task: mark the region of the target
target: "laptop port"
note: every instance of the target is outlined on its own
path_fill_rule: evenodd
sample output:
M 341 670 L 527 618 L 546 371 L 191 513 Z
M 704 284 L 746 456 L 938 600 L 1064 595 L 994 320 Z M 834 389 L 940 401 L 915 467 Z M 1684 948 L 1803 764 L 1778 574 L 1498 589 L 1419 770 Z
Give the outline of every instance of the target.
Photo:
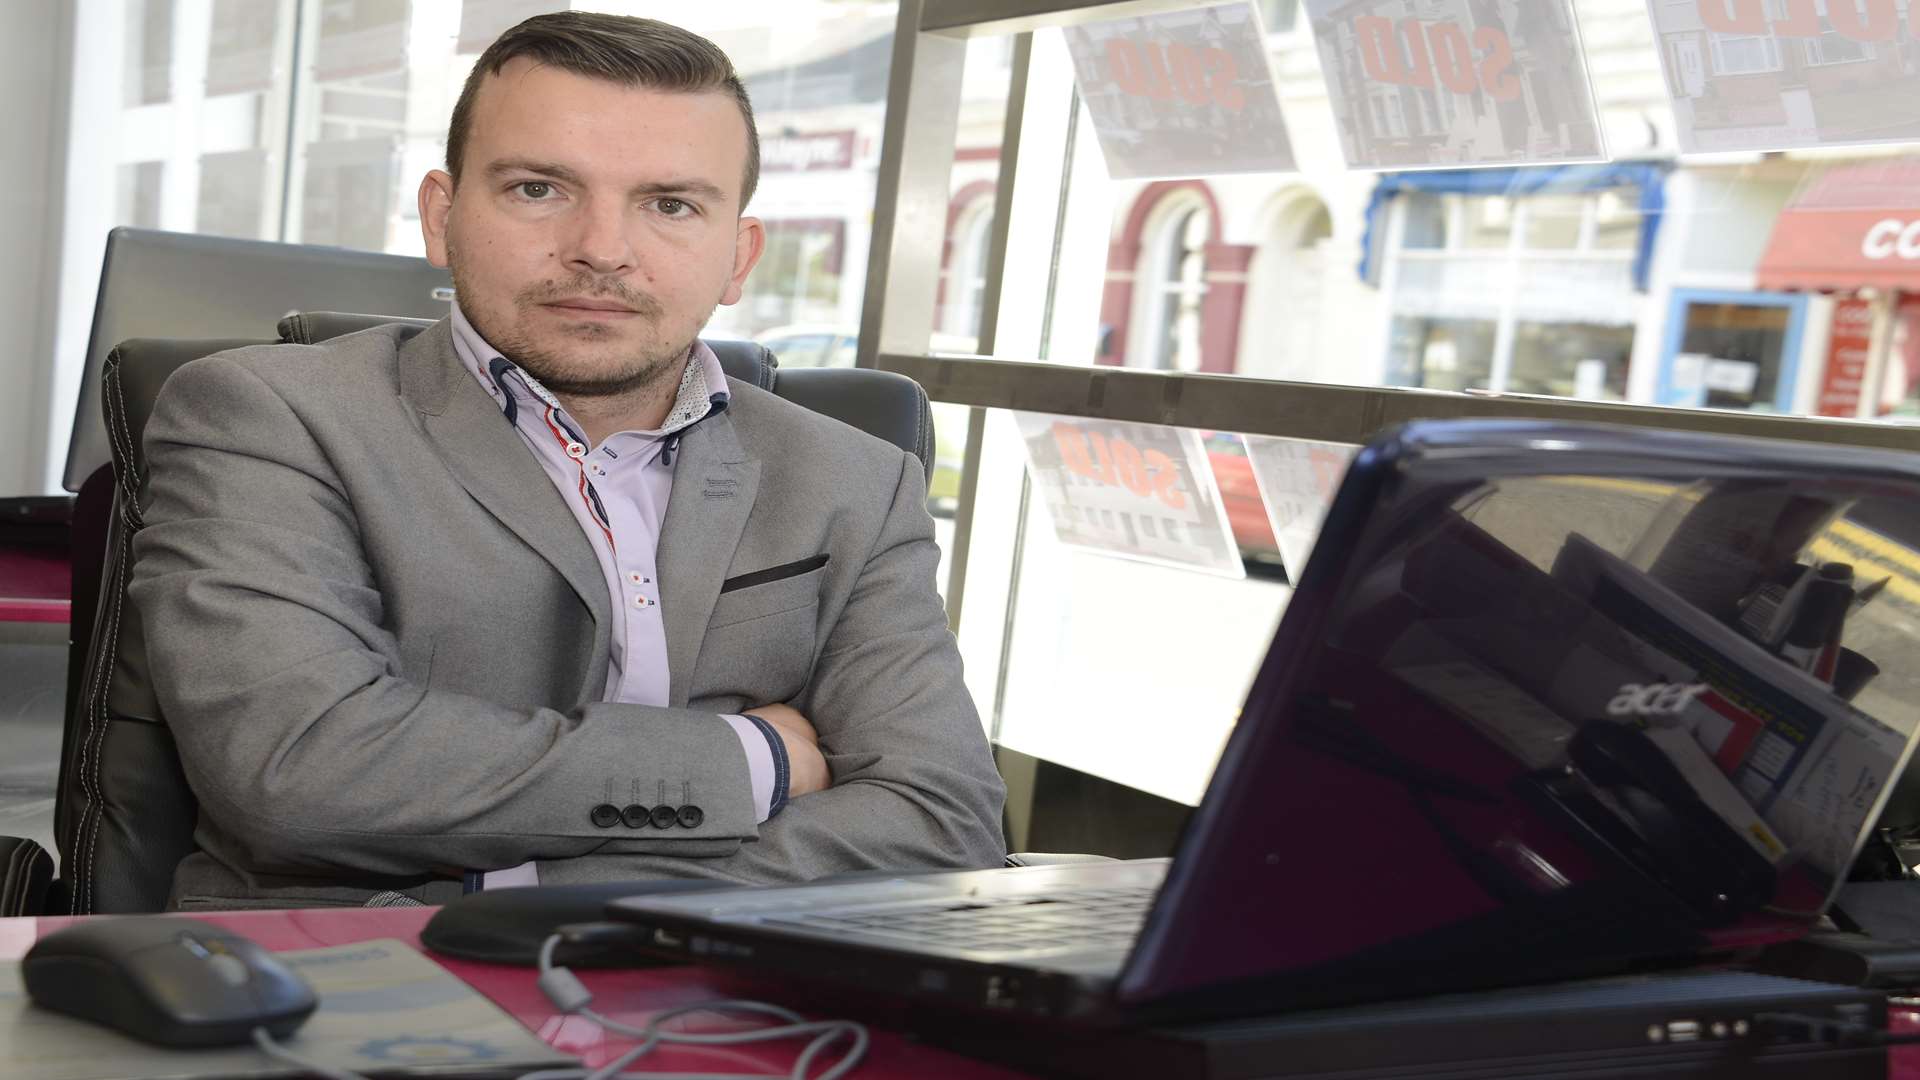
M 1672 1042 L 1685 1042 L 1698 1040 L 1701 1036 L 1701 1026 L 1698 1021 L 1690 1020 L 1674 1020 L 1667 1023 L 1666 1028 L 1668 1040 Z

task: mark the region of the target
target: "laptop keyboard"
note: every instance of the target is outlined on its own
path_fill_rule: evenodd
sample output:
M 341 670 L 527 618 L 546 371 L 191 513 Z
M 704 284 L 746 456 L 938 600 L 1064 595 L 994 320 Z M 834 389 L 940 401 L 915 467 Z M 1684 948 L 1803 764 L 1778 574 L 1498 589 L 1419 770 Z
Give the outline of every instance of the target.
M 838 935 L 878 937 L 903 943 L 1007 953 L 1131 947 L 1158 888 L 1152 887 L 1111 887 L 1052 894 L 1044 897 L 999 897 L 939 906 L 896 907 L 878 911 L 819 912 L 768 919 L 763 925 Z

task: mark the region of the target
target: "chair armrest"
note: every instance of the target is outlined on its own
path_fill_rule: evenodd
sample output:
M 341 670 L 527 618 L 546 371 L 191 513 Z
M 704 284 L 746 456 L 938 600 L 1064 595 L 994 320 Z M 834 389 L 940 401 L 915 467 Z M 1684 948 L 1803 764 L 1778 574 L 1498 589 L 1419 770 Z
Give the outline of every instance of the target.
M 23 838 L 0 836 L 0 916 L 30 915 L 43 913 L 53 876 L 54 862 L 47 852 L 35 841 Z
M 1010 867 L 1016 867 L 1094 863 L 1114 860 L 1110 857 L 1096 854 L 1019 852 L 1007 854 L 1006 865 Z

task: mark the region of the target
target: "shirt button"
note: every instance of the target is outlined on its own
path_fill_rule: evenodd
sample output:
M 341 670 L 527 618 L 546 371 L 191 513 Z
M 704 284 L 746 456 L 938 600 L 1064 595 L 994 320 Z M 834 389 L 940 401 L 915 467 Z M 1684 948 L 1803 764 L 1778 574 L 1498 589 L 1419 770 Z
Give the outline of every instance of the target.
M 650 602 L 645 596 L 637 595 L 634 598 L 635 606 L 643 608 L 649 606 Z
M 629 577 L 630 581 L 635 584 L 640 584 L 644 582 L 643 576 L 636 572 L 630 572 Z
M 569 442 L 566 447 L 566 452 L 568 456 L 577 460 L 584 458 L 586 451 L 586 446 L 577 442 Z

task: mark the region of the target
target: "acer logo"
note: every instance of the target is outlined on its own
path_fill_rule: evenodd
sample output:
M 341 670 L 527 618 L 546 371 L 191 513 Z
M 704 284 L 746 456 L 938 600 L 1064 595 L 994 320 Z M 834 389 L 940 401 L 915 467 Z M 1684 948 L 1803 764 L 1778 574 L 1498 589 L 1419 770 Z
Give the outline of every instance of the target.
M 1661 716 L 1678 714 L 1702 694 L 1710 689 L 1709 684 L 1677 684 L 1661 683 L 1639 684 L 1629 683 L 1621 686 L 1606 708 L 1608 714 L 1614 716 Z

